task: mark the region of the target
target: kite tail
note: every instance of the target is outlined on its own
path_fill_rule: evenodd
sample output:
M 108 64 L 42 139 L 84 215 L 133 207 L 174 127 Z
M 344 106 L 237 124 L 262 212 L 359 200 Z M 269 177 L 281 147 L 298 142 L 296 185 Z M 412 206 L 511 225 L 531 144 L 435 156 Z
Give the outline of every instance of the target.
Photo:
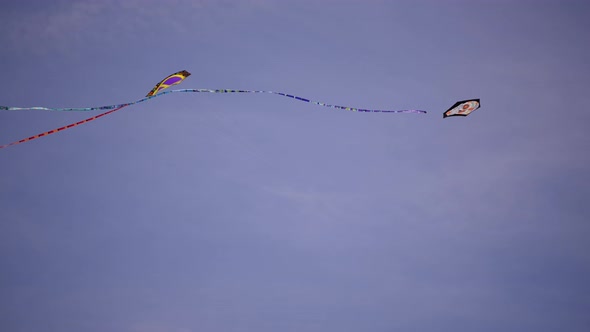
M 52 134 L 89 122 L 97 119 L 112 113 L 121 109 L 129 105 L 125 105 L 118 108 L 113 109 L 98 115 L 73 123 L 69 125 L 58 128 L 39 134 L 17 141 L 4 145 L 0 145 L 0 149 L 26 142 L 39 138 Z
M 72 124 L 55 129 L 33 136 L 8 144 L 0 146 L 0 149 L 26 142 L 61 131 L 71 128 L 75 126 L 89 122 L 112 113 L 128 106 L 144 102 L 151 99 L 167 94 L 184 92 L 185 93 L 265 93 L 277 95 L 321 106 L 350 111 L 357 112 L 392 113 L 427 113 L 426 111 L 413 109 L 407 110 L 381 110 L 357 108 L 344 106 L 334 105 L 312 100 L 305 98 L 280 92 L 261 90 L 245 90 L 223 89 L 180 89 L 178 90 L 169 90 L 145 97 L 136 101 L 122 104 L 83 108 L 62 108 L 30 107 L 26 108 L 16 107 L 0 106 L 0 110 L 16 111 L 27 110 L 65 111 L 67 112 L 86 111 L 102 110 L 106 112 Z
M 283 93 L 279 92 L 271 92 L 271 93 L 287 97 L 321 106 L 334 108 L 358 112 L 370 112 L 393 113 L 427 113 L 426 111 L 420 110 L 380 110 L 366 109 L 350 107 L 345 106 L 333 105 L 311 100 L 301 97 L 293 95 Z
M 163 92 L 162 94 L 168 93 L 179 92 L 190 92 L 213 93 L 267 93 L 281 96 L 290 98 L 304 102 L 315 104 L 321 106 L 345 110 L 357 112 L 368 112 L 391 113 L 428 113 L 423 110 L 380 110 L 357 108 L 345 106 L 334 105 L 312 100 L 306 98 L 285 93 L 265 90 L 245 90 L 223 89 L 181 89 L 179 90 L 174 90 Z
M 59 111 L 83 111 L 108 110 L 138 104 L 163 95 L 173 93 L 265 93 L 277 95 L 290 98 L 304 102 L 315 104 L 320 106 L 351 111 L 358 112 L 398 113 L 427 113 L 426 111 L 413 109 L 407 110 L 381 110 L 357 108 L 345 106 L 334 105 L 312 100 L 298 96 L 293 95 L 280 92 L 261 90 L 246 90 L 224 89 L 180 89 L 176 90 L 172 90 L 164 91 L 154 95 L 140 99 L 136 101 L 122 104 L 95 107 L 81 108 L 58 108 L 36 107 L 30 107 L 26 108 L 1 106 L 0 110 L 18 111 L 25 110 L 36 110 Z

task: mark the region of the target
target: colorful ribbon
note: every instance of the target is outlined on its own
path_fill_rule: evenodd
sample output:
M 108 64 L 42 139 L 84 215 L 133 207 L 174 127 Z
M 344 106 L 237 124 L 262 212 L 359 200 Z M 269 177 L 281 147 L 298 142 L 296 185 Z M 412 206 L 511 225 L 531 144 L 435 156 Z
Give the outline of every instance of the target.
M 0 106 L 0 110 L 12 111 L 33 110 L 56 111 L 77 112 L 84 111 L 107 110 L 107 112 L 98 115 L 72 124 L 55 129 L 8 144 L 0 146 L 0 149 L 10 146 L 26 142 L 74 127 L 97 119 L 112 113 L 128 106 L 144 102 L 162 95 L 173 93 L 187 92 L 196 93 L 265 93 L 278 95 L 321 106 L 357 112 L 390 113 L 427 113 L 423 110 L 379 110 L 358 108 L 328 104 L 293 95 L 280 92 L 257 90 L 243 90 L 221 89 L 180 89 L 174 90 L 164 91 L 154 95 L 140 99 L 136 101 L 122 104 L 95 107 L 79 108 L 59 108 L 37 107 L 14 107 Z

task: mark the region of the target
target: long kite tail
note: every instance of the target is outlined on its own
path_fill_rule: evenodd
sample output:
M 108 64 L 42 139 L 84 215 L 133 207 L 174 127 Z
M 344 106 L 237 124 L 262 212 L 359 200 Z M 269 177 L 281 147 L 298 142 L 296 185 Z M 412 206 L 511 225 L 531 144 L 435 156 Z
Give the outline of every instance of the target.
M 0 106 L 0 110 L 16 111 L 25 110 L 67 111 L 82 111 L 109 110 L 119 108 L 143 102 L 166 94 L 183 92 L 184 93 L 263 93 L 267 93 L 291 98 L 297 100 L 314 104 L 321 106 L 358 112 L 369 112 L 392 113 L 426 113 L 426 111 L 413 109 L 407 110 L 379 110 L 358 108 L 345 106 L 333 105 L 321 102 L 315 101 L 305 98 L 280 92 L 260 90 L 245 90 L 223 89 L 180 89 L 176 90 L 164 91 L 154 95 L 140 99 L 136 101 L 122 104 L 110 105 L 97 107 L 75 108 L 59 108 L 37 107 L 16 107 Z
M 26 142 L 55 133 L 71 128 L 75 126 L 89 122 L 112 113 L 128 106 L 144 102 L 162 95 L 173 93 L 240 93 L 265 93 L 277 95 L 290 98 L 297 100 L 314 104 L 321 106 L 357 112 L 403 113 L 427 113 L 423 110 L 379 110 L 358 108 L 328 104 L 289 94 L 279 92 L 260 90 L 244 90 L 222 89 L 179 89 L 166 91 L 140 99 L 136 101 L 122 104 L 110 105 L 97 107 L 77 108 L 59 108 L 37 107 L 14 107 L 0 106 L 0 110 L 14 111 L 29 110 L 64 111 L 78 112 L 83 111 L 106 110 L 106 112 L 72 124 L 58 128 L 14 142 L 0 146 L 0 149 Z
M 117 111 L 129 105 L 125 105 L 120 107 L 116 108 L 95 116 L 73 123 L 69 125 L 58 128 L 39 134 L 17 141 L 4 145 L 0 146 L 0 149 L 26 142 L 39 138 L 52 134 L 89 122 L 97 119 Z
M 221 89 L 182 89 L 180 90 L 176 90 L 168 91 L 169 93 L 174 92 L 194 92 L 217 93 L 268 93 L 282 96 L 287 97 L 301 101 L 310 103 L 315 104 L 321 106 L 339 109 L 358 112 L 370 112 L 393 113 L 427 113 L 423 110 L 385 110 L 367 109 L 344 106 L 334 105 L 329 104 L 321 102 L 315 101 L 305 98 L 293 95 L 280 92 L 269 91 L 261 90 L 243 90 Z

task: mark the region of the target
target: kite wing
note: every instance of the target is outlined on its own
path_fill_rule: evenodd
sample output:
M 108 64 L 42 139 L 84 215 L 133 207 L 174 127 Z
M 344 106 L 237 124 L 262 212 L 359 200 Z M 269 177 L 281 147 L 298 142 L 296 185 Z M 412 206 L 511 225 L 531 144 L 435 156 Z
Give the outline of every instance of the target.
M 443 114 L 443 118 L 454 116 L 466 116 L 479 108 L 480 108 L 480 99 L 470 99 L 468 100 L 458 101 L 446 111 Z
M 157 84 L 156 85 L 146 96 L 147 97 L 148 97 L 152 96 L 165 89 L 173 85 L 179 84 L 180 83 L 189 76 L 191 75 L 188 71 L 184 70 L 183 70 L 168 76 Z

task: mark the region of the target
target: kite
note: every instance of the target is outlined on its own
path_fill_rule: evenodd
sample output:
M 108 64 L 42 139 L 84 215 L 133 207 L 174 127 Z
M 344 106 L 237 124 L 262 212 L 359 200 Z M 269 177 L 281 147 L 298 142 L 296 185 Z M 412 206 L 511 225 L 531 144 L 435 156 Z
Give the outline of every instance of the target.
M 426 113 L 426 111 L 417 109 L 397 110 L 390 110 L 368 109 L 358 108 L 328 104 L 285 93 L 265 90 L 245 90 L 223 89 L 189 89 L 165 90 L 171 86 L 179 84 L 192 74 L 187 71 L 182 70 L 165 78 L 156 85 L 144 98 L 131 102 L 120 104 L 95 107 L 73 108 L 28 107 L 16 107 L 0 106 L 0 110 L 11 111 L 34 110 L 53 111 L 76 112 L 80 112 L 101 110 L 106 112 L 97 115 L 77 122 L 4 145 L 0 145 L 0 149 L 26 142 L 55 133 L 89 122 L 113 113 L 128 106 L 144 102 L 163 95 L 174 93 L 261 93 L 272 94 L 289 98 L 321 106 L 357 112 L 388 113 Z M 467 115 L 479 107 L 479 99 L 475 99 L 458 102 L 445 113 L 444 117 L 456 115 Z
M 164 79 L 157 84 L 156 85 L 146 96 L 147 97 L 153 96 L 154 95 L 162 90 L 166 89 L 169 87 L 180 83 L 189 76 L 191 75 L 188 71 L 184 70 L 183 70 L 169 76 Z
M 454 116 L 466 116 L 476 110 L 480 107 L 480 99 L 470 99 L 468 100 L 458 101 L 446 111 L 443 114 L 443 118 Z

